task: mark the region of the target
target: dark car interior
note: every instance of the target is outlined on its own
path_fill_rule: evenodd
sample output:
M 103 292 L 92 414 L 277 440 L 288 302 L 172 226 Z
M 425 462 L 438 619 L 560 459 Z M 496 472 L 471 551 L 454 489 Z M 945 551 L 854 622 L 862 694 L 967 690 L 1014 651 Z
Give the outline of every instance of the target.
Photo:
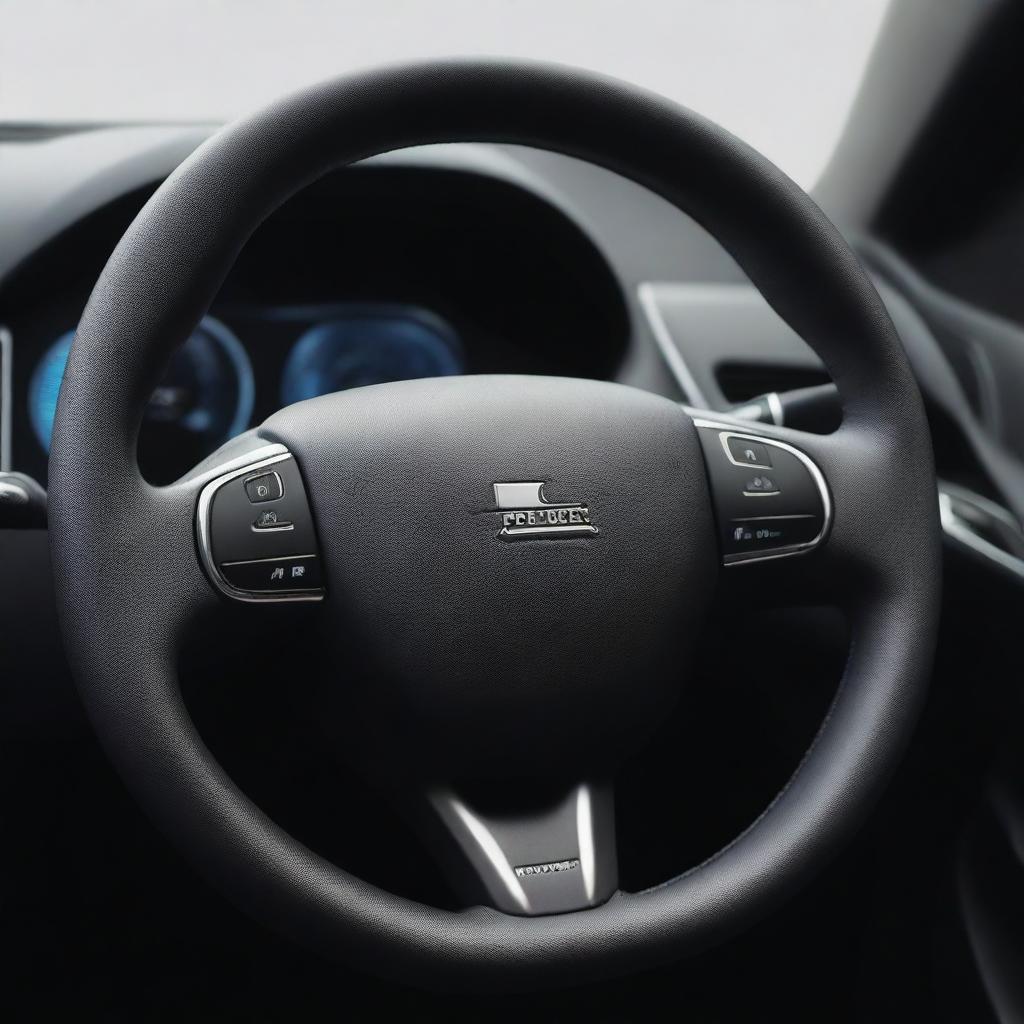
M 1020 131 L 1024 8 L 1010 0 L 964 1 L 947 18 L 926 2 L 893 0 L 830 165 L 809 199 L 751 151 L 594 79 L 516 65 L 441 65 L 337 81 L 234 124 L 0 123 L 0 918 L 5 1019 L 362 1019 L 1024 1021 L 1024 805 L 1021 686 L 1011 643 L 1024 582 L 1024 138 Z

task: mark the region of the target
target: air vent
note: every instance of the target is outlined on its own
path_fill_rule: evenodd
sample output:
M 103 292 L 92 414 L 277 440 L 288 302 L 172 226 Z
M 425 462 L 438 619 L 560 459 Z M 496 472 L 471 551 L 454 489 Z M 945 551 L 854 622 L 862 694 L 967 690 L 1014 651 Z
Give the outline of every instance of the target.
M 738 403 L 745 402 L 756 396 L 772 392 L 784 392 L 829 383 L 830 379 L 827 373 L 821 370 L 782 366 L 771 364 L 753 364 L 727 363 L 717 367 L 716 377 L 722 393 L 729 402 Z

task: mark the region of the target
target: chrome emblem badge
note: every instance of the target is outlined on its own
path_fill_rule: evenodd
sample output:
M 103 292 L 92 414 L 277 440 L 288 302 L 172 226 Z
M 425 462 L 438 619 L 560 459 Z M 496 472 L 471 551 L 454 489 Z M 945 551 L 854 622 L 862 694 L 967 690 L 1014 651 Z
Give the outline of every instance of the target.
M 502 524 L 499 536 L 510 539 L 555 535 L 569 535 L 598 534 L 598 528 L 592 524 L 588 506 L 579 502 L 565 503 L 550 503 L 543 497 L 543 482 L 494 483 L 495 502 Z

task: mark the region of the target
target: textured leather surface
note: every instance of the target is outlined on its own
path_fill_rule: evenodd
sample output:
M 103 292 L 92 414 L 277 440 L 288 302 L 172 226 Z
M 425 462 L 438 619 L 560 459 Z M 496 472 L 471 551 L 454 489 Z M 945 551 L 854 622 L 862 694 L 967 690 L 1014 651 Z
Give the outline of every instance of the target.
M 373 725 L 374 745 L 413 766 L 418 783 L 567 772 L 571 778 L 599 778 L 670 710 L 685 679 L 684 667 L 714 585 L 717 566 L 714 529 L 703 458 L 692 421 L 674 402 L 638 390 L 605 382 L 544 377 L 468 376 L 383 384 L 301 402 L 277 412 L 260 429 L 265 437 L 286 444 L 302 468 L 315 519 L 330 598 L 321 607 L 327 641 L 342 640 L 342 664 L 362 663 L 343 683 L 348 716 Z M 542 481 L 548 502 L 585 502 L 598 532 L 590 536 L 500 539 L 494 482 Z
M 61 393 L 50 466 L 50 534 L 65 642 L 91 719 L 126 782 L 162 827 L 211 880 L 261 919 L 322 952 L 426 984 L 509 985 L 562 983 L 653 963 L 721 940 L 780 902 L 847 839 L 894 767 L 925 693 L 938 611 L 939 543 L 930 445 L 920 399 L 889 318 L 853 254 L 809 198 L 762 157 L 701 117 L 649 94 L 589 74 L 530 64 L 453 62 L 366 73 L 318 85 L 227 128 L 197 151 L 151 198 L 110 259 L 81 321 Z M 215 603 L 195 556 L 192 523 L 195 489 L 187 483 L 154 489 L 139 477 L 133 453 L 142 407 L 171 352 L 201 317 L 242 244 L 263 218 L 301 185 L 343 162 L 402 145 L 457 139 L 537 144 L 599 163 L 634 178 L 678 204 L 717 235 L 776 309 L 819 352 L 841 390 L 845 425 L 830 438 L 795 438 L 821 461 L 836 505 L 829 548 L 812 557 L 840 587 L 854 621 L 854 643 L 838 698 L 812 749 L 791 782 L 756 823 L 713 859 L 652 892 L 618 895 L 597 910 L 522 920 L 480 908 L 452 914 L 396 899 L 324 861 L 273 825 L 228 779 L 199 739 L 179 696 L 174 651 L 192 616 Z

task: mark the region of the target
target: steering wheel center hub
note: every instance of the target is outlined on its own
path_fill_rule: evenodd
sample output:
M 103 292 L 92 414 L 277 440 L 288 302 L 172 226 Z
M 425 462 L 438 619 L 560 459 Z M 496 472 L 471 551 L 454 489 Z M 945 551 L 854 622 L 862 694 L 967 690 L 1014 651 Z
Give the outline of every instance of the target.
M 705 471 L 693 422 L 672 402 L 635 390 L 595 381 L 522 377 L 469 377 L 402 382 L 319 398 L 283 409 L 265 424 L 263 435 L 286 445 L 298 460 L 309 492 L 329 597 L 323 610 L 340 655 L 367 683 L 360 695 L 411 743 L 420 759 L 429 748 L 431 760 L 504 764 L 528 743 L 539 768 L 555 756 L 591 762 L 645 729 L 677 691 L 686 647 L 716 574 L 717 552 Z

